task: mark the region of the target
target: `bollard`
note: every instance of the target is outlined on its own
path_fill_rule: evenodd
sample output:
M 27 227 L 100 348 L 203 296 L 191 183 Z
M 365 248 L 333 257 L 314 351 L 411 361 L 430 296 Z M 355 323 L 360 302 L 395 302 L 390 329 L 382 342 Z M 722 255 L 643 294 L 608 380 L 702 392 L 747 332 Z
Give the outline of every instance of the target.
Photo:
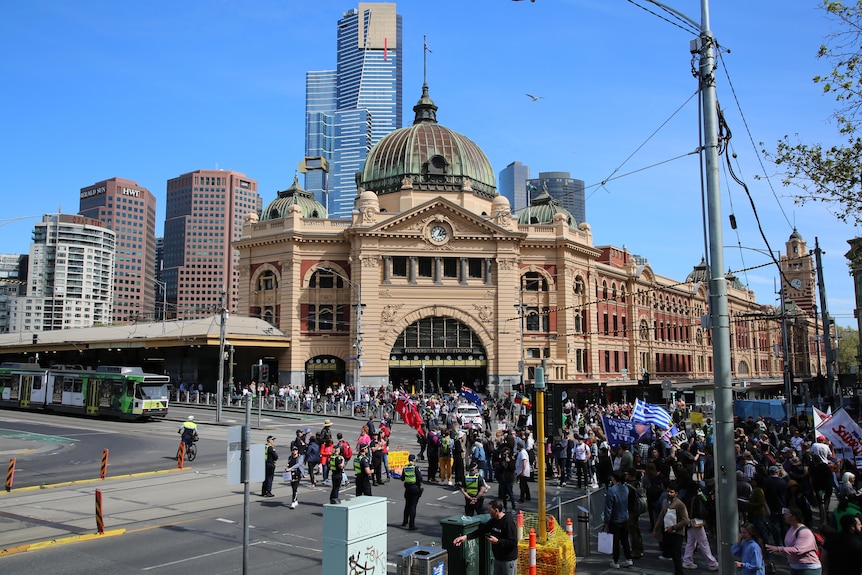
M 578 517 L 578 530 L 577 537 L 578 543 L 576 551 L 578 557 L 589 557 L 590 553 L 590 521 L 589 510 L 581 506 L 577 506 L 580 513 Z
M 183 467 L 185 456 L 185 442 L 181 441 L 180 444 L 177 455 L 177 461 L 178 469 L 183 469 Z
M 16 458 L 9 459 L 10 460 L 6 476 L 5 488 L 7 492 L 10 492 L 12 487 L 16 462 Z
M 104 525 L 102 513 L 102 493 L 100 489 L 97 489 L 95 493 L 95 501 L 96 519 L 97 529 L 99 534 L 104 534 Z
M 523 511 L 519 510 L 517 520 L 517 532 L 519 541 L 524 539 L 524 520 Z
M 100 478 L 103 480 L 106 478 L 108 459 L 109 450 L 106 448 L 104 448 L 101 460 L 100 474 Z
M 531 528 L 529 536 L 529 575 L 536 575 L 536 557 L 536 537 L 535 530 Z
M 567 518 L 566 523 L 565 529 L 574 550 L 574 542 L 573 523 L 571 518 Z

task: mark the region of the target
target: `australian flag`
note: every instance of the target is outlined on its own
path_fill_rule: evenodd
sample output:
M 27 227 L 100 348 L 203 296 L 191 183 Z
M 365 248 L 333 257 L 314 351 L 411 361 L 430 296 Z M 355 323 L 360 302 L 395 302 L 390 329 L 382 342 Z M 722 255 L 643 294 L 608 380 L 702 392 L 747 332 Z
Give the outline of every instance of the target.
M 482 401 L 478 394 L 472 389 L 466 386 L 462 385 L 460 391 L 460 396 L 464 397 L 468 401 L 475 404 L 480 410 L 482 407 Z

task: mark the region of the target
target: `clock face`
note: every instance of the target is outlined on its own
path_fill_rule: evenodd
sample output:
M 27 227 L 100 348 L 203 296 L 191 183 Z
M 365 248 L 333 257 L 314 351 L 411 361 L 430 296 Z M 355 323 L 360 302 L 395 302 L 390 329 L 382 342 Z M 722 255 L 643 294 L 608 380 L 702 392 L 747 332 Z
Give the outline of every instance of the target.
M 803 283 L 801 279 L 797 278 L 791 280 L 790 285 L 797 290 L 802 288 Z
M 432 241 L 438 242 L 442 242 L 446 240 L 448 233 L 447 229 L 445 227 L 437 225 L 437 226 L 432 227 L 429 234 Z

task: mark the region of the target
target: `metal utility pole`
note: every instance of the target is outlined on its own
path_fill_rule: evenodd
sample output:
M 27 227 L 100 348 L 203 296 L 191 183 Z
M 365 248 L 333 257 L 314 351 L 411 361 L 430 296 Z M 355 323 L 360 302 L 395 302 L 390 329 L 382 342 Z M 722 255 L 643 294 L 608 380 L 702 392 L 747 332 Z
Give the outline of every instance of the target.
M 784 288 L 782 281 L 779 289 L 781 314 L 783 369 L 783 377 L 786 397 L 787 411 L 787 422 L 789 427 L 790 419 L 794 413 L 792 393 L 792 373 L 790 360 L 787 323 L 787 311 L 785 305 Z
M 703 161 L 706 185 L 708 241 L 710 255 L 709 304 L 714 360 L 715 434 L 715 476 L 717 515 L 718 557 L 721 575 L 732 575 L 736 572 L 730 546 L 737 541 L 738 515 L 734 449 L 730 349 L 730 334 L 728 300 L 723 251 L 718 140 L 717 102 L 715 80 L 715 55 L 716 43 L 710 30 L 708 0 L 701 0 L 701 20 L 699 24 L 678 11 L 655 0 L 648 0 L 653 4 L 673 12 L 700 30 L 699 38 L 691 41 L 690 49 L 699 59 L 698 77 L 703 114 Z
M 220 305 L 220 340 L 218 358 L 218 367 L 216 413 L 216 422 L 221 422 L 224 392 L 224 371 L 226 336 L 226 326 L 227 312 L 225 300 L 227 294 L 222 290 Z
M 843 403 L 840 389 L 836 383 L 834 368 L 835 357 L 835 353 L 832 346 L 832 334 L 830 326 L 830 320 L 828 311 L 822 265 L 822 251 L 819 246 L 819 239 L 815 236 L 815 258 L 822 317 L 824 349 L 826 358 L 826 388 L 832 396 L 832 405 L 833 411 L 837 410 Z

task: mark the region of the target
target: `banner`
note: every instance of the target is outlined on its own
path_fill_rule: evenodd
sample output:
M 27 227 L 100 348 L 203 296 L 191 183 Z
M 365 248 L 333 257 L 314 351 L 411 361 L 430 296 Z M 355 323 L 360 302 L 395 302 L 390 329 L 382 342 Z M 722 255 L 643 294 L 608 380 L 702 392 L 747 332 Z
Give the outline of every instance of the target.
M 633 421 L 621 419 L 612 418 L 602 415 L 602 421 L 606 438 L 609 445 L 614 447 L 625 444 L 633 444 L 637 442 L 638 438 L 638 434 L 636 429 L 637 423 Z
M 834 413 L 830 418 L 822 422 L 817 429 L 817 434 L 826 437 L 835 447 L 836 451 L 840 450 L 844 452 L 846 458 L 854 459 L 857 469 L 862 465 L 862 428 L 841 408 Z
M 408 451 L 390 451 L 388 455 L 390 474 L 394 479 L 400 479 L 403 467 L 407 465 L 408 461 L 409 453 Z

